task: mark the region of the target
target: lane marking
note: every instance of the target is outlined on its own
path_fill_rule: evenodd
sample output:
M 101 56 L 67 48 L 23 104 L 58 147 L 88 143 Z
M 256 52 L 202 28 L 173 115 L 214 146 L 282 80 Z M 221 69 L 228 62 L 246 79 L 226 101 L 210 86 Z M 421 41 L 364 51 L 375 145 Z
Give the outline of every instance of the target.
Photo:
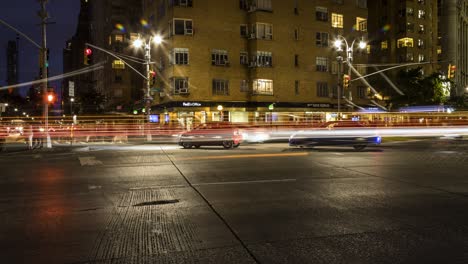
M 97 157 L 92 157 L 92 156 L 90 157 L 79 157 L 79 159 L 81 166 L 90 166 L 101 165 L 104 164 L 100 161 L 95 158 Z
M 178 161 L 191 160 L 202 160 L 221 159 L 229 159 L 250 158 L 255 158 L 276 157 L 286 157 L 291 156 L 289 157 L 298 156 L 307 156 L 310 154 L 306 152 L 299 152 L 297 153 L 283 153 L 261 154 L 245 154 L 231 155 L 209 156 L 192 157 L 188 158 L 179 158 L 175 159 Z
M 250 184 L 269 183 L 275 183 L 290 182 L 294 182 L 298 180 L 296 179 L 280 179 L 276 180 L 263 180 L 247 181 L 243 181 L 223 182 L 219 182 L 203 183 L 191 184 L 194 186 L 199 186 L 218 185 L 227 185 L 246 184 Z
M 138 190 L 155 189 L 174 188 L 180 188 L 191 187 L 187 185 L 168 185 L 166 186 L 160 185 L 158 186 L 153 186 L 135 187 L 129 188 L 129 190 Z

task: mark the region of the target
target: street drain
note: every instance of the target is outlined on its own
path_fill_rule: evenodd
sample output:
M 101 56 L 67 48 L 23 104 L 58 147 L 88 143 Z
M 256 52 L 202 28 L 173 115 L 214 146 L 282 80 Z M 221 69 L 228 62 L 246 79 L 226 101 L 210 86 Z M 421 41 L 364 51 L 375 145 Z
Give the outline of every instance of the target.
M 133 205 L 134 207 L 143 206 L 161 205 L 170 204 L 178 203 L 180 201 L 177 199 L 173 200 L 164 200 L 154 201 L 144 202 Z

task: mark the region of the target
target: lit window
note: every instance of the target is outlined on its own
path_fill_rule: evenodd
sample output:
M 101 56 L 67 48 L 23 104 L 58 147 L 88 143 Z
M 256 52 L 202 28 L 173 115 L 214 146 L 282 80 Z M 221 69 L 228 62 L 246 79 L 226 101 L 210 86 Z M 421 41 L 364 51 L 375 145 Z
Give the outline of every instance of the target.
M 366 32 L 367 30 L 367 19 L 365 18 L 360 17 L 356 17 L 356 28 L 358 31 L 362 31 Z
M 388 41 L 386 40 L 384 41 L 382 41 L 381 44 L 381 49 L 383 50 L 387 50 L 388 48 Z
M 418 39 L 418 48 L 424 48 L 424 40 L 422 39 Z
M 413 47 L 413 38 L 400 38 L 402 39 L 398 39 L 397 43 L 397 47 L 399 48 L 408 47 Z
M 418 10 L 418 18 L 423 19 L 425 19 L 425 11 L 423 10 Z
M 424 25 L 420 24 L 422 25 L 419 25 L 419 33 L 424 33 L 425 32 L 425 28 Z
M 418 61 L 420 62 L 424 62 L 425 60 L 425 55 L 423 54 L 419 54 L 418 57 Z
M 123 61 L 119 60 L 114 60 L 112 63 L 112 68 L 115 69 L 125 69 L 125 65 Z
M 123 42 L 124 40 L 124 36 L 122 35 L 115 35 L 115 41 L 118 42 Z
M 332 27 L 335 28 L 343 28 L 343 16 L 342 14 L 332 13 Z
M 263 79 L 255 79 L 253 82 L 252 91 L 254 95 L 273 95 L 273 80 Z

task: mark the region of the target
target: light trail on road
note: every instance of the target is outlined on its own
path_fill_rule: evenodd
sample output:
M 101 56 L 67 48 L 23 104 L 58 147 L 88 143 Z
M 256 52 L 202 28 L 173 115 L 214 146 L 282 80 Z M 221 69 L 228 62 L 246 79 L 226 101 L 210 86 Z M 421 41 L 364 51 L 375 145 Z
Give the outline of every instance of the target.
M 177 161 L 198 160 L 202 160 L 223 159 L 238 159 L 253 158 L 280 157 L 287 157 L 302 156 L 306 156 L 310 154 L 306 152 L 299 152 L 297 153 L 282 153 L 260 154 L 250 154 L 228 155 L 206 156 L 195 157 L 189 158 L 181 158 L 177 159 Z

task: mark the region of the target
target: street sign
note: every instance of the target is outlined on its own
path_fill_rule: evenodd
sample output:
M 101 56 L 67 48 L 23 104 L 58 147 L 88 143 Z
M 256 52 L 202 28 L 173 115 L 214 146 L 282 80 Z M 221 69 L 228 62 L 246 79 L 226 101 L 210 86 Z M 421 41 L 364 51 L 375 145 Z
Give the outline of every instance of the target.
M 74 83 L 73 81 L 69 81 L 69 95 L 70 97 L 74 97 L 75 96 L 74 91 Z
M 270 104 L 268 107 L 269 110 L 274 110 L 274 104 Z
M 159 92 L 162 90 L 159 88 L 151 88 L 151 92 Z

